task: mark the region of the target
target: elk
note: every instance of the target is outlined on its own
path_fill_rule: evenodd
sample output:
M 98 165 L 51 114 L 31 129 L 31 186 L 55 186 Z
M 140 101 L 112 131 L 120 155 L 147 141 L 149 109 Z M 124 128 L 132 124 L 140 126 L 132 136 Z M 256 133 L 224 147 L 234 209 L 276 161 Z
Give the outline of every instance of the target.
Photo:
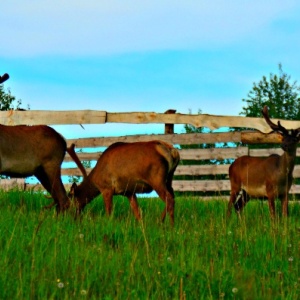
M 229 174 L 231 186 L 231 191 L 227 215 L 230 216 L 233 205 L 238 213 L 241 211 L 249 200 L 250 196 L 259 198 L 263 197 L 267 197 L 271 217 L 274 218 L 275 214 L 275 198 L 278 197 L 281 201 L 282 216 L 288 216 L 288 195 L 293 179 L 292 173 L 294 169 L 297 146 L 300 138 L 300 128 L 296 129 L 288 130 L 281 125 L 279 120 L 277 125 L 270 120 L 267 106 L 264 106 L 262 113 L 264 118 L 273 131 L 279 133 L 282 137 L 281 147 L 284 151 L 282 155 L 273 154 L 268 157 L 259 157 L 243 156 L 235 160 L 229 168 Z
M 61 180 L 61 165 L 65 155 L 66 149 L 66 142 L 62 136 L 50 127 L 43 125 L 28 126 L 26 125 L 6 126 L 0 124 L 0 174 L 12 177 L 23 178 L 34 175 L 40 181 L 43 186 L 51 195 L 56 203 L 58 212 L 66 209 L 69 205 L 69 200 L 66 192 Z
M 57 132 L 52 128 L 45 125 L 40 125 L 30 126 L 24 125 L 8 126 L 0 124 L 0 174 L 12 177 L 23 178 L 34 175 L 40 181 L 43 186 L 52 196 L 56 205 L 57 212 L 63 211 L 69 207 L 70 201 L 61 180 L 61 165 L 67 149 L 65 139 Z M 8 79 L 10 76 L 4 74 L 0 79 L 0 81 Z
M 141 220 L 136 193 L 149 193 L 155 190 L 159 196 L 166 204 L 166 206 L 162 214 L 162 220 L 163 222 L 168 211 L 172 225 L 174 222 L 174 207 L 175 203 L 172 182 L 173 176 L 180 159 L 179 152 L 171 145 L 162 141 L 156 140 L 155 141 L 126 143 L 120 142 L 114 143 L 105 150 L 98 160 L 96 165 L 88 175 L 84 177 L 83 182 L 78 186 L 74 183 L 69 194 L 73 196 L 79 213 L 85 206 L 97 196 L 101 193 L 103 197 L 106 211 L 109 216 L 112 212 L 113 195 L 124 195 L 129 199 L 130 205 L 136 219 Z M 79 160 L 75 163 L 80 167 L 78 163 Z

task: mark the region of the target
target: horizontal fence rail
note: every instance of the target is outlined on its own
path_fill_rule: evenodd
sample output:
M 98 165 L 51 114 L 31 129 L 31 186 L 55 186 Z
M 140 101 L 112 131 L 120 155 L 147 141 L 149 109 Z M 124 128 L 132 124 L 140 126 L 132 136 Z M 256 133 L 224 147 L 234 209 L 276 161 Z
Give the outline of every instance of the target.
M 268 133 L 272 131 L 263 118 L 259 118 L 235 116 L 223 116 L 204 114 L 192 114 L 170 113 L 140 112 L 118 113 L 112 113 L 103 111 L 91 110 L 57 111 L 43 111 L 31 110 L 25 111 L 11 110 L 9 111 L 0 111 L 0 124 L 7 125 L 16 125 L 21 124 L 34 125 L 38 124 L 53 125 L 80 124 L 93 124 L 116 123 L 141 124 L 189 124 L 198 127 L 206 127 L 213 130 L 223 127 L 235 127 L 256 129 L 263 133 Z M 295 129 L 300 127 L 300 121 L 279 120 L 283 126 L 290 129 Z M 273 122 L 277 123 L 278 119 L 273 119 Z
M 198 115 L 189 115 L 168 112 L 164 114 L 156 113 L 110 113 L 102 111 L 83 110 L 81 111 L 10 111 L 0 112 L 0 120 L 1 124 L 11 125 L 26 124 L 30 125 L 41 124 L 51 125 L 78 124 L 134 123 L 139 124 L 157 123 L 165 124 L 165 131 L 169 134 L 132 135 L 113 137 L 98 137 L 67 139 L 68 147 L 74 142 L 79 159 L 94 165 L 106 147 L 116 142 L 130 142 L 156 140 L 162 140 L 172 144 L 179 149 L 181 160 L 175 174 L 173 185 L 174 191 L 185 192 L 200 192 L 204 195 L 224 195 L 230 191 L 230 185 L 228 174 L 230 164 L 237 158 L 244 155 L 259 156 L 265 157 L 271 154 L 282 154 L 283 152 L 280 148 L 264 149 L 249 149 L 248 144 L 280 144 L 281 136 L 275 133 L 270 133 L 271 130 L 263 118 L 252 118 L 228 116 Z M 241 128 L 244 131 L 231 131 L 221 132 L 178 134 L 172 132 L 172 124 L 190 124 L 197 127 L 206 127 L 212 129 L 224 127 Z M 78 176 L 82 175 L 74 163 L 70 164 L 73 160 L 66 154 L 62 170 L 62 176 Z M 281 120 L 282 125 L 288 128 L 300 128 L 300 122 Z M 290 193 L 295 194 L 300 194 L 300 185 L 293 184 Z M 293 174 L 295 178 L 300 178 L 300 165 L 296 165 Z M 23 187 L 25 182 L 19 179 L 17 183 L 11 183 L 13 187 Z M 2 179 L 0 183 L 1 188 L 8 189 L 10 184 Z M 27 188 L 35 188 L 39 189 L 42 185 L 27 185 Z M 298 148 L 296 157 L 300 157 L 300 152 Z M 91 172 L 91 168 L 87 168 L 87 173 Z

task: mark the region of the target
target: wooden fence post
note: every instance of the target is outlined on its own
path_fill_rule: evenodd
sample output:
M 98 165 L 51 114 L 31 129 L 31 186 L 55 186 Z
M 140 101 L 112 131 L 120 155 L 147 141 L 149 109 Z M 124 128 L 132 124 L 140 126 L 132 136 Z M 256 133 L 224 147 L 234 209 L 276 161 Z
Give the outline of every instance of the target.
M 170 124 L 166 123 L 165 126 L 165 134 L 173 134 L 174 132 L 174 124 Z M 173 109 L 170 109 L 166 111 L 165 114 L 173 114 L 177 111 Z

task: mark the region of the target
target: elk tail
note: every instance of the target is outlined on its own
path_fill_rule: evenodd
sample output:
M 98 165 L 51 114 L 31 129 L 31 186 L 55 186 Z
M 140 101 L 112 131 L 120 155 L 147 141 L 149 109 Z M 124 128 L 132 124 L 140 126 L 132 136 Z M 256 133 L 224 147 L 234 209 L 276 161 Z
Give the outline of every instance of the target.
M 169 172 L 175 170 L 180 160 L 180 156 L 178 150 L 171 145 L 165 142 L 161 141 L 157 141 L 157 146 L 156 148 L 159 153 L 165 158 L 168 163 L 169 168 Z
M 82 173 L 83 174 L 83 178 L 86 178 L 87 177 L 87 173 L 86 170 L 78 157 L 74 149 L 75 149 L 75 145 L 74 142 L 71 146 L 66 149 L 66 150 L 71 157 L 74 161 Z

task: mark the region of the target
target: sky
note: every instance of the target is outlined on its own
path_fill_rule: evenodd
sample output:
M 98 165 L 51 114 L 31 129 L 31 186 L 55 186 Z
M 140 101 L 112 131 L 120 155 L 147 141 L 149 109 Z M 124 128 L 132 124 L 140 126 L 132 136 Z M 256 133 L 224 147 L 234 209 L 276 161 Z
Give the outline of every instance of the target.
M 0 2 L 0 74 L 9 73 L 10 79 L 4 85 L 18 99 L 22 100 L 23 107 L 29 105 L 31 110 L 73 110 L 88 109 L 112 112 L 153 112 L 162 113 L 169 109 L 175 109 L 180 113 L 196 113 L 200 110 L 206 114 L 237 116 L 242 110 L 243 102 L 255 82 L 259 82 L 263 76 L 278 72 L 278 64 L 282 63 L 283 71 L 290 75 L 292 80 L 300 81 L 300 2 L 295 0 L 276 1 L 244 0 L 211 1 L 171 0 L 160 1 L 76 0 L 12 0 Z M 60 132 L 68 138 L 83 136 L 98 136 L 155 133 L 163 133 L 163 125 L 136 125 L 106 124 L 94 126 L 85 126 L 84 130 L 79 126 L 58 126 Z M 182 132 L 182 127 L 175 126 L 175 130 Z

